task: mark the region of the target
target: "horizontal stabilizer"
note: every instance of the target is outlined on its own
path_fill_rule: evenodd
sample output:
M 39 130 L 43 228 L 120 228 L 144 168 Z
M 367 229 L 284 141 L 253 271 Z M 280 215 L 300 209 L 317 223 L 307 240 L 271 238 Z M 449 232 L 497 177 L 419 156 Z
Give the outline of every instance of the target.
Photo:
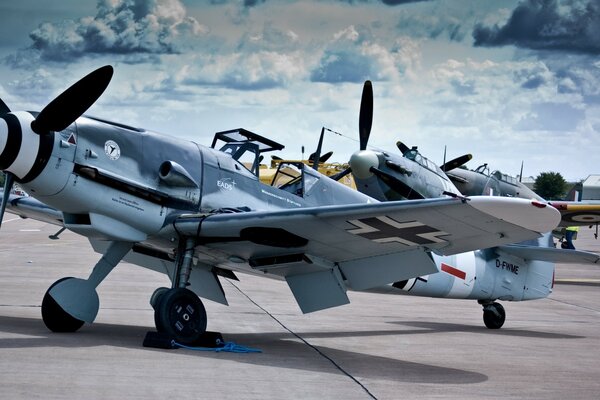
M 496 247 L 501 251 L 526 260 L 534 260 L 551 262 L 569 264 L 600 264 L 600 255 L 594 253 L 568 249 L 550 248 L 546 248 L 530 246 L 516 245 L 509 245 Z

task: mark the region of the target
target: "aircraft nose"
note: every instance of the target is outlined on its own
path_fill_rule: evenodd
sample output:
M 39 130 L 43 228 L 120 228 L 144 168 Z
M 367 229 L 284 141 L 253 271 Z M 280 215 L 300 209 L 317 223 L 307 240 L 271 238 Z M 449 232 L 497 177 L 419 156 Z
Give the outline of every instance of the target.
M 4 152 L 8 139 L 8 126 L 4 118 L 0 118 L 0 157 Z
M 349 161 L 350 166 L 354 175 L 360 179 L 366 179 L 372 176 L 371 168 L 373 167 L 377 168 L 379 165 L 379 159 L 376 153 L 370 150 L 362 150 L 354 153 L 351 157 Z
M 10 166 L 16 155 L 19 150 L 12 147 L 14 147 L 13 143 L 14 141 L 10 133 L 9 123 L 5 116 L 0 118 L 0 170 L 4 170 Z
M 40 135 L 36 134 L 31 130 L 30 125 L 34 118 L 29 112 L 12 112 L 0 117 L 0 170 L 14 174 L 19 179 L 25 182 L 35 178 L 41 171 L 47 163 L 53 146 L 54 138 L 54 134 Z

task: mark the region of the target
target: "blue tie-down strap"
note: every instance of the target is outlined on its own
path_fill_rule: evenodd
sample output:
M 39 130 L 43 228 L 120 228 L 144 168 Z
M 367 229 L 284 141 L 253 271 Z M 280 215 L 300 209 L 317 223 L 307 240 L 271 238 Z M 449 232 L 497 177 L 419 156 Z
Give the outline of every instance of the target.
M 187 346 L 179 343 L 173 340 L 172 343 L 174 346 L 185 349 L 197 351 L 207 351 L 222 352 L 245 353 L 261 353 L 263 350 L 251 348 L 239 345 L 233 342 L 224 342 L 222 346 L 214 347 L 197 347 Z

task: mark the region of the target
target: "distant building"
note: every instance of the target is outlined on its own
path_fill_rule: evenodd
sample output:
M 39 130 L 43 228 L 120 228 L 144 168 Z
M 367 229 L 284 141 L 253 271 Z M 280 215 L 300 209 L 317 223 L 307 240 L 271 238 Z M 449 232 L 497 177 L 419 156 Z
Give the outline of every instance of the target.
M 600 200 L 600 175 L 591 175 L 586 179 L 582 182 L 582 187 L 581 200 Z

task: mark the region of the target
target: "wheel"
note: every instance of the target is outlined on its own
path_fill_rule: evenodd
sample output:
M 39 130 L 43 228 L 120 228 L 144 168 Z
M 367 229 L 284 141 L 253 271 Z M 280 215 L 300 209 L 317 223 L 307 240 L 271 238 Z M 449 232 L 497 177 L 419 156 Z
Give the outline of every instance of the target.
M 74 278 L 68 277 L 59 280 L 52 284 L 46 292 L 43 298 L 41 307 L 42 319 L 47 328 L 53 332 L 75 332 L 83 326 L 84 322 L 72 316 L 63 310 L 56 302 L 49 293 L 52 288 L 62 281 Z
M 202 302 L 191 290 L 181 288 L 167 290 L 158 297 L 155 308 L 155 324 L 158 332 L 169 334 L 173 339 L 182 344 L 192 344 L 200 339 L 206 330 L 207 322 L 206 312 Z
M 498 329 L 502 327 L 505 321 L 506 315 L 504 308 L 500 303 L 495 302 L 485 306 L 484 305 L 483 316 L 484 323 L 488 329 Z
M 164 287 L 160 287 L 155 290 L 152 295 L 150 299 L 150 304 L 152 308 L 156 310 L 156 307 L 159 301 L 159 298 L 165 293 L 171 289 Z

